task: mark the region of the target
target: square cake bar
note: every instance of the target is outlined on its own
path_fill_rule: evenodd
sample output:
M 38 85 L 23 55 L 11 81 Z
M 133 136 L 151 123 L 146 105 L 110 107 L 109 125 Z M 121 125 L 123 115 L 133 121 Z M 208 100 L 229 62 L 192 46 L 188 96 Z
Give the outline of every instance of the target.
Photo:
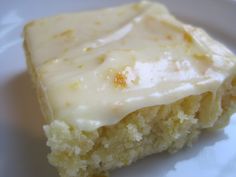
M 185 24 L 178 20 L 162 5 L 158 3 L 143 1 L 143 2 L 116 7 L 86 12 L 66 14 L 40 19 L 27 24 L 24 29 L 24 45 L 29 72 L 35 85 L 42 112 L 46 120 L 44 130 L 48 139 L 47 144 L 51 149 L 49 156 L 50 163 L 57 168 L 61 177 L 89 177 L 107 174 L 112 169 L 128 165 L 137 160 L 151 154 L 165 151 L 174 152 L 191 143 L 203 130 L 220 128 L 227 125 L 230 116 L 235 111 L 236 93 L 236 58 L 232 52 L 223 45 L 210 37 L 205 31 L 200 28 Z

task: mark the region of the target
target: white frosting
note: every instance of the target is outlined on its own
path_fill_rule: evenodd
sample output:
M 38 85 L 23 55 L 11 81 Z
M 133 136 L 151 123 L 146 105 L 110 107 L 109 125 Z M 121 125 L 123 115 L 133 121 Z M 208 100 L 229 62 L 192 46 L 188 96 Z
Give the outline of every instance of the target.
M 235 70 L 235 58 L 229 50 L 209 37 L 203 30 L 178 22 L 162 5 L 148 2 L 139 3 L 115 8 L 77 14 L 68 14 L 36 21 L 27 28 L 26 39 L 30 46 L 30 51 L 37 73 L 40 77 L 43 88 L 48 99 L 48 105 L 52 110 L 51 120 L 56 119 L 63 120 L 85 130 L 93 130 L 99 127 L 116 123 L 130 113 L 144 107 L 167 104 L 171 103 L 190 95 L 197 95 L 207 91 L 215 92 L 226 78 Z

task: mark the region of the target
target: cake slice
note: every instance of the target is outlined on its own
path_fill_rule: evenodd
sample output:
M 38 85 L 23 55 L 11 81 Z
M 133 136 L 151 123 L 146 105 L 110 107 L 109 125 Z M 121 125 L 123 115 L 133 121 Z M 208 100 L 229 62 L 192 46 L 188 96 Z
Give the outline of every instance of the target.
M 47 122 L 43 129 L 48 139 L 47 144 L 51 149 L 49 156 L 50 163 L 57 168 L 61 177 L 88 177 L 106 174 L 112 169 L 128 165 L 137 160 L 151 154 L 165 151 L 174 152 L 191 143 L 204 129 L 216 129 L 226 126 L 230 116 L 235 109 L 236 95 L 236 57 L 224 46 L 212 38 L 203 30 L 183 23 L 174 18 L 162 4 L 148 2 L 135 3 L 118 7 L 86 12 L 59 15 L 34 21 L 26 25 L 24 31 L 24 44 L 28 68 L 35 86 L 42 111 Z

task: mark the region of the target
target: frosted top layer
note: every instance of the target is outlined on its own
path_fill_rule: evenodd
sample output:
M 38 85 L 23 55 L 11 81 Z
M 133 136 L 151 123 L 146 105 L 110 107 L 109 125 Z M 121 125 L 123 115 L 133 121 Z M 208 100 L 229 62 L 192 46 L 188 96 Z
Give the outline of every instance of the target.
M 200 94 L 207 91 L 215 92 L 226 78 L 230 76 L 235 69 L 235 58 L 229 50 L 209 37 L 203 30 L 179 22 L 160 4 L 148 2 L 135 3 L 115 8 L 111 8 L 89 12 L 66 14 L 35 21 L 27 25 L 25 35 L 32 61 L 41 86 L 45 95 L 47 105 L 51 112 L 50 120 L 63 120 L 84 130 L 93 130 L 102 126 L 114 124 L 130 113 L 145 107 L 172 103 L 187 96 Z

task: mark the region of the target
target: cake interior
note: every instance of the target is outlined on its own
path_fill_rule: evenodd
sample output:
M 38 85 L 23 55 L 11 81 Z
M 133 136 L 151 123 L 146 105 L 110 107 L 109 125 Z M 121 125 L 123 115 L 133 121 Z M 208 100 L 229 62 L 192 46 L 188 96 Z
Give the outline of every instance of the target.
M 73 177 L 103 175 L 107 175 L 108 170 L 128 165 L 141 158 L 151 154 L 164 151 L 175 152 L 180 149 L 185 145 L 191 145 L 194 140 L 198 137 L 201 131 L 208 129 L 216 129 L 226 126 L 231 115 L 235 109 L 236 97 L 235 98 L 236 88 L 236 78 L 225 81 L 223 86 L 219 89 L 215 95 L 209 92 L 200 95 L 190 96 L 169 105 L 163 105 L 144 108 L 136 111 L 128 115 L 117 124 L 109 126 L 105 126 L 100 128 L 95 131 L 82 131 L 77 128 L 67 124 L 68 123 L 58 120 L 53 121 L 48 125 L 44 126 L 45 133 L 48 138 L 47 144 L 52 151 L 49 156 L 50 163 L 58 168 L 59 172 L 62 177 Z

